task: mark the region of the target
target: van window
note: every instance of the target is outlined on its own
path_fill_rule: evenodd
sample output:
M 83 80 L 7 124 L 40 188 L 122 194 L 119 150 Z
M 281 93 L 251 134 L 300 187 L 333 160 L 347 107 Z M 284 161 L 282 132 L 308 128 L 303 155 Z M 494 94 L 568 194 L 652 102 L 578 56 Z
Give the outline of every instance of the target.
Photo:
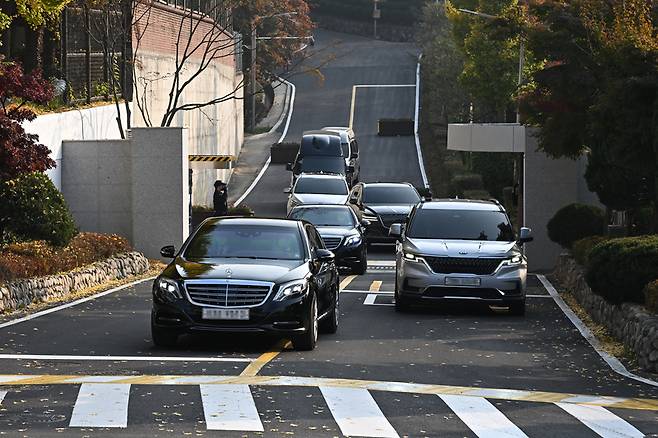
M 327 135 L 308 135 L 303 137 L 300 149 L 300 155 L 304 157 L 307 156 L 324 156 L 343 157 L 343 149 L 342 149 L 340 137 Z

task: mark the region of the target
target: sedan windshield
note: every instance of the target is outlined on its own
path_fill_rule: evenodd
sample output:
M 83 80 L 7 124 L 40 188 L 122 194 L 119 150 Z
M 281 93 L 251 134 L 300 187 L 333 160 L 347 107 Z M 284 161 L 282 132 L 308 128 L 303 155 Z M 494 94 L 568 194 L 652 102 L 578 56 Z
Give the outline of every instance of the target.
M 504 213 L 497 211 L 453 210 L 421 210 L 416 211 L 406 235 L 411 238 L 431 239 L 491 241 L 501 241 L 510 242 L 515 240 L 514 233 L 507 217 Z
M 296 220 L 304 220 L 309 222 L 316 226 L 328 226 L 351 227 L 355 227 L 355 221 L 354 217 L 349 208 L 350 207 L 340 208 L 307 207 L 309 208 L 299 208 L 292 211 L 289 217 Z
M 346 171 L 344 158 L 324 157 L 317 157 L 309 156 L 303 158 L 301 161 L 301 165 L 300 169 L 302 173 L 320 172 L 341 174 L 344 175 Z
M 344 180 L 341 179 L 325 178 L 301 177 L 295 186 L 294 193 L 299 194 L 316 194 L 339 195 L 347 195 L 348 191 L 348 188 Z
M 414 188 L 406 185 L 402 185 L 400 186 L 366 186 L 364 189 L 364 203 L 369 204 L 411 204 L 415 205 L 420 201 L 420 197 Z
M 184 259 L 231 258 L 291 260 L 300 260 L 305 258 L 302 241 L 299 231 L 295 228 L 255 225 L 224 225 L 217 223 L 206 226 L 199 230 L 185 250 Z

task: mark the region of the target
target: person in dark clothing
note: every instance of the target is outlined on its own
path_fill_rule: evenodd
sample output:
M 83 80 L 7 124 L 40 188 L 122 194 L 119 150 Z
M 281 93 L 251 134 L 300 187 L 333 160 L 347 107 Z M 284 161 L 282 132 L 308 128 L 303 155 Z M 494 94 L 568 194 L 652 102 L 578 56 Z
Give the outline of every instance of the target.
M 228 215 L 227 194 L 227 185 L 223 182 L 221 180 L 217 180 L 214 184 L 215 189 L 213 197 L 213 207 L 214 205 L 215 216 L 224 216 Z

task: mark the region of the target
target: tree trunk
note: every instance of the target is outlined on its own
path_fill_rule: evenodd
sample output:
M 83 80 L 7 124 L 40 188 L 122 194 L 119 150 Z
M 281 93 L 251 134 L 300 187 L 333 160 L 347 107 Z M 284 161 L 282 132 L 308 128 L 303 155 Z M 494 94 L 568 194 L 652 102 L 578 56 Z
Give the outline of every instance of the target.
M 655 161 L 654 164 L 654 195 L 653 210 L 654 214 L 653 223 L 653 229 L 654 233 L 658 233 L 658 89 L 656 95 L 654 102 L 653 119 L 654 130 L 653 135 L 653 145 Z

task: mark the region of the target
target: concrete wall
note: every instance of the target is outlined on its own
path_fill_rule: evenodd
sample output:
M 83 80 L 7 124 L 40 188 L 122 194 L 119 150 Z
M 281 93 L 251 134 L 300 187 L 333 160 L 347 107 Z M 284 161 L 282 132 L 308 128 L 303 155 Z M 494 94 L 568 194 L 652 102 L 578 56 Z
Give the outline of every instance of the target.
M 569 204 L 576 202 L 596 205 L 600 205 L 596 195 L 588 191 L 584 175 L 587 162 L 584 157 L 578 160 L 562 159 L 552 159 L 543 152 L 538 150 L 537 140 L 534 136 L 535 130 L 528 128 L 526 143 L 526 186 L 525 190 L 526 206 L 526 225 L 533 229 L 535 240 L 526 246 L 529 262 L 529 268 L 533 271 L 550 271 L 555 267 L 559 256 L 563 249 L 548 238 L 546 227 L 549 221 L 559 209 Z
M 114 105 L 109 104 L 92 108 L 68 111 L 59 113 L 53 113 L 40 116 L 34 120 L 23 124 L 24 129 L 29 133 L 39 135 L 39 142 L 51 149 L 51 158 L 56 161 L 57 167 L 49 171 L 48 175 L 60 190 L 61 184 L 62 140 L 82 140 L 115 139 L 121 138 L 117 123 L 116 124 L 117 111 Z M 125 107 L 121 105 L 121 116 L 125 124 L 126 118 Z
M 194 79 L 186 89 L 179 104 L 207 102 L 220 97 L 232 94 L 236 88 L 240 88 L 235 94 L 236 99 L 195 110 L 179 112 L 172 126 L 188 128 L 189 154 L 229 155 L 239 155 L 244 140 L 242 88 L 242 74 L 236 70 L 232 35 L 224 34 L 219 43 L 224 47 L 204 72 Z M 136 49 L 136 90 L 135 98 L 142 97 L 143 84 L 148 84 L 146 99 L 151 126 L 159 126 L 169 103 L 169 95 L 176 68 L 175 61 L 176 50 L 182 53 L 189 37 L 192 46 L 204 47 L 203 38 L 212 27 L 212 22 L 202 19 L 193 35 L 189 35 L 190 24 L 181 27 L 182 11 L 165 4 L 153 3 L 147 13 L 144 5 L 138 6 L 135 16 L 139 18 L 134 26 L 133 45 Z M 193 181 L 193 204 L 212 206 L 213 183 L 217 179 L 228 180 L 232 170 L 195 170 Z M 202 59 L 203 50 L 196 50 L 186 63 L 180 76 L 181 83 L 195 73 Z M 135 104 L 133 126 L 147 126 L 146 122 Z M 177 49 L 175 45 L 180 33 L 181 48 Z
M 150 258 L 159 258 L 159 248 L 172 243 L 179 247 L 189 234 L 189 203 L 187 130 L 180 128 L 133 128 L 128 140 L 63 141 L 62 192 L 80 229 L 86 231 L 119 234 L 129 239 L 136 248 Z

